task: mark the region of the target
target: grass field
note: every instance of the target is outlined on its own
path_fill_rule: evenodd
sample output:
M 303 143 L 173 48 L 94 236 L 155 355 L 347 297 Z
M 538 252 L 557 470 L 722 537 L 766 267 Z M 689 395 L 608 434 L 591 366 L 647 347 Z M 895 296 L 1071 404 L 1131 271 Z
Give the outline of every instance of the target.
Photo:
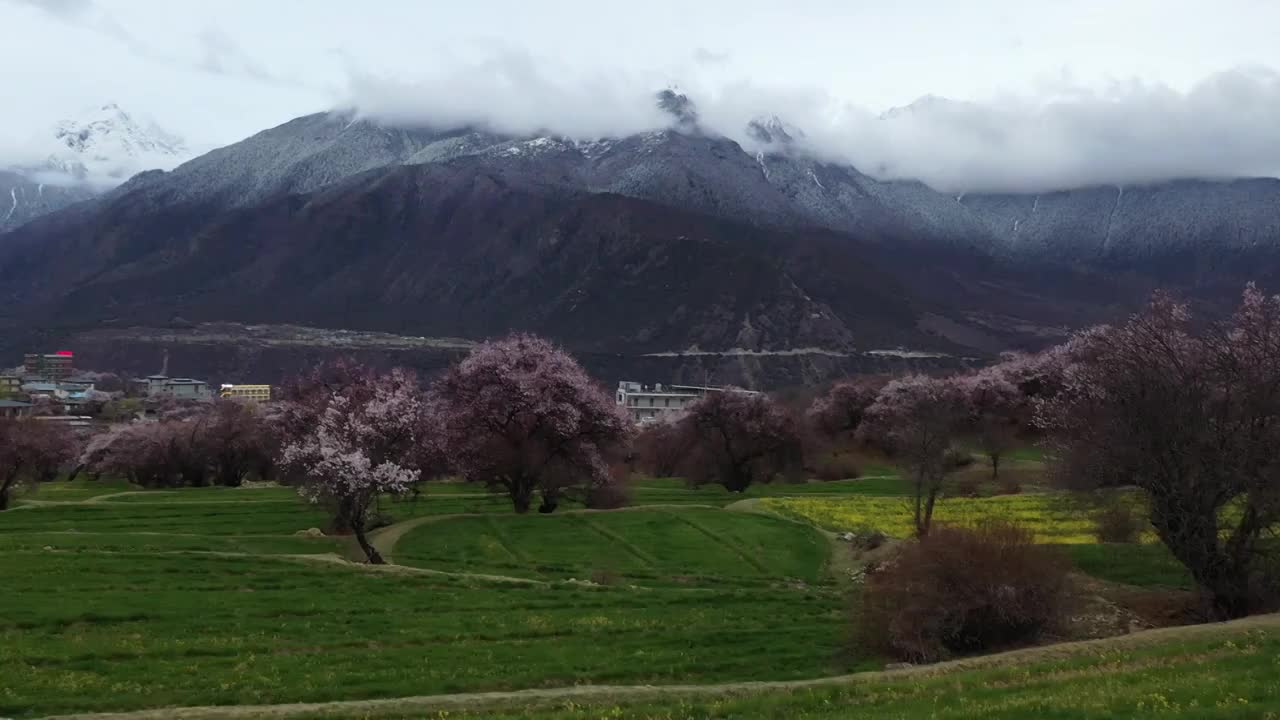
M 418 502 L 381 502 L 387 526 L 373 536 L 397 566 L 377 570 L 340 561 L 354 551 L 350 538 L 300 536 L 299 531 L 328 525 L 324 509 L 304 503 L 287 487 L 138 491 L 121 482 L 50 483 L 0 519 L 0 717 L 27 718 L 84 711 L 122 711 L 171 706 L 297 703 L 603 684 L 700 684 L 803 679 L 882 667 L 885 661 L 851 644 L 846 588 L 831 572 L 843 551 L 817 528 L 848 529 L 854 520 L 906 529 L 903 483 L 893 475 L 847 481 L 759 486 L 741 495 L 666 479 L 642 479 L 632 490 L 636 507 L 614 512 L 582 512 L 571 503 L 557 514 L 513 516 L 509 501 L 454 482 L 430 485 Z M 1124 682 L 1140 689 L 1129 699 L 1153 698 L 1159 684 L 1210 662 L 1240 667 L 1240 683 L 1203 673 L 1166 698 L 1186 713 L 1193 698 L 1206 703 L 1229 690 L 1248 700 L 1221 717 L 1258 717 L 1259 695 L 1272 686 L 1252 678 L 1278 666 L 1258 659 L 1277 642 L 1270 633 L 1247 639 L 1257 651 L 1229 654 L 1219 645 L 1181 645 L 1037 665 L 1034 671 L 991 670 L 949 679 L 922 679 L 741 697 L 632 705 L 558 704 L 526 711 L 492 710 L 501 716 L 546 718 L 651 717 L 1084 717 L 1087 709 L 1120 708 Z M 1157 590 L 1189 588 L 1186 575 L 1159 545 L 1092 546 L 1091 526 L 1077 508 L 1047 495 L 1026 495 L 944 502 L 938 520 L 966 521 L 991 512 L 1030 523 L 1046 542 L 1059 543 L 1082 570 L 1103 580 Z M 1101 683 L 1103 704 L 1090 704 L 1078 695 L 1090 682 Z M 749 499 L 778 514 L 743 512 Z M 341 713 L 327 717 L 422 717 Z M 963 704 L 951 702 L 957 686 L 965 691 Z M 1063 709 L 1060 714 L 1027 714 L 1048 708 Z
M 399 711 L 392 705 L 381 711 L 305 713 L 293 717 L 315 720 L 404 720 L 411 718 L 503 718 L 507 720 L 591 720 L 615 718 L 642 720 L 764 718 L 772 720 L 834 720 L 871 718 L 887 720 L 1095 720 L 1102 718 L 1273 720 L 1280 717 L 1280 618 L 1269 616 L 1243 625 L 1207 628 L 1206 632 L 1164 634 L 1138 645 L 1101 643 L 1052 653 L 1028 653 L 993 659 L 989 666 L 970 669 L 963 663 L 922 674 L 910 672 L 815 686 L 765 691 L 742 689 L 711 694 L 674 694 L 668 699 L 652 699 L 653 692 L 617 690 L 615 698 L 569 697 L 557 700 L 522 700 L 470 711 L 451 708 L 430 713 L 430 701 Z
M 610 575 L 634 583 L 757 583 L 792 578 L 815 584 L 825 581 L 829 543 L 813 529 L 780 519 L 711 509 L 690 508 L 535 516 L 497 516 L 451 518 L 418 527 L 398 542 L 395 558 L 401 564 L 441 569 L 499 574 L 538 579 L 590 578 Z

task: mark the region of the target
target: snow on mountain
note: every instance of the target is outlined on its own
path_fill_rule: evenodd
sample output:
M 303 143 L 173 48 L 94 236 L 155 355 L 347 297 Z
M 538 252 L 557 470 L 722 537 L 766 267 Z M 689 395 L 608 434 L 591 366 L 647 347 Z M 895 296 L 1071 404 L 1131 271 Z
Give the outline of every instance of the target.
M 172 169 L 192 155 L 183 139 L 169 133 L 153 123 L 141 123 L 114 103 L 107 103 L 77 118 L 60 121 L 51 127 L 49 132 L 31 140 L 36 156 L 47 153 L 43 160 L 23 162 L 7 167 L 0 157 L 0 233 L 7 232 L 33 219 L 95 196 L 145 170 Z
M 48 156 L 47 169 L 65 173 L 80 181 L 103 186 L 113 186 L 144 170 L 155 169 L 171 169 L 188 157 L 188 150 L 184 141 L 151 122 L 144 126 L 114 103 L 108 103 L 80 118 L 61 121 L 52 129 L 57 148 Z

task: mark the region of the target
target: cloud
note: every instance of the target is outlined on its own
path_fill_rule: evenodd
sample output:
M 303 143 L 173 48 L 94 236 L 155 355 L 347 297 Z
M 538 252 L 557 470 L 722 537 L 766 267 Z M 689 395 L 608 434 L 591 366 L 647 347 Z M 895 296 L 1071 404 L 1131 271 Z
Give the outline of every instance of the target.
M 1164 85 L 1135 82 L 1117 83 L 1099 92 L 1072 86 L 1058 87 L 1045 98 L 1007 97 L 984 103 L 960 103 L 929 97 L 902 109 L 874 117 L 852 108 L 806 127 L 816 152 L 851 163 L 876 177 L 921 180 L 939 189 L 953 191 L 1038 191 L 1096 185 L 1134 184 L 1183 178 L 1220 179 L 1242 177 L 1280 177 L 1280 73 L 1254 67 L 1218 73 L 1181 92 Z
M 92 9 L 93 0 L 7 0 L 13 4 L 34 7 L 55 16 L 65 19 L 75 18 Z
M 929 95 L 905 107 L 880 113 L 839 99 L 819 88 L 763 86 L 746 80 L 725 81 L 721 72 L 699 75 L 695 68 L 684 68 L 693 78 L 678 85 L 696 102 L 702 129 L 735 139 L 750 151 L 770 150 L 746 132 L 752 118 L 776 116 L 803 131 L 802 149 L 823 159 L 848 164 L 883 180 L 920 180 L 939 190 L 954 192 L 1033 192 L 1096 185 L 1133 184 L 1174 179 L 1280 176 L 1280 74 L 1267 68 L 1242 68 L 1214 74 L 1182 92 L 1159 83 L 1116 82 L 1097 91 L 1060 78 L 1030 95 L 1007 95 L 980 102 L 958 102 Z M 513 134 L 550 133 L 582 139 L 624 135 L 670 125 L 670 118 L 655 110 L 653 91 L 674 83 L 665 74 L 576 74 L 520 52 L 503 52 L 483 61 L 465 65 L 442 65 L 416 80 L 393 79 L 352 71 L 347 102 L 363 114 L 393 123 L 445 126 L 478 125 Z
M 657 108 L 651 91 L 663 86 L 660 76 L 617 73 L 581 73 L 546 62 L 537 62 L 526 52 L 505 49 L 479 61 L 439 65 L 411 80 L 376 75 L 351 67 L 348 71 L 347 105 L 363 115 L 394 124 L 421 125 L 448 128 L 472 125 L 510 134 L 549 133 L 584 139 L 626 135 L 666 126 L 672 119 Z

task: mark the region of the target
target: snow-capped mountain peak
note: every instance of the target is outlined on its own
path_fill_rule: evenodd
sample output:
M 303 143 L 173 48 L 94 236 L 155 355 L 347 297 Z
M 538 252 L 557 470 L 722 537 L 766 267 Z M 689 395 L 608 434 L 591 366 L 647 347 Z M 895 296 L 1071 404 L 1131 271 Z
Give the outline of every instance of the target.
M 69 174 L 79 180 L 106 185 L 116 184 L 143 170 L 159 168 L 170 169 L 186 159 L 189 151 L 183 140 L 152 123 L 142 124 L 114 103 L 107 103 L 77 119 L 63 120 L 54 126 L 53 135 L 58 147 L 48 157 L 48 169 Z

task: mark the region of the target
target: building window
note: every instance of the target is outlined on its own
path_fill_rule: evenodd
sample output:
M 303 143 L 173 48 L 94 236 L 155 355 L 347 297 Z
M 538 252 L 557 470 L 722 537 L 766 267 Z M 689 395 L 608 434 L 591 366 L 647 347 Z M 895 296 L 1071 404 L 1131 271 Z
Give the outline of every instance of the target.
M 651 398 L 648 398 L 648 403 L 651 408 L 655 405 L 655 400 L 653 397 L 649 397 Z
M 664 398 L 664 407 L 670 407 L 670 398 Z

